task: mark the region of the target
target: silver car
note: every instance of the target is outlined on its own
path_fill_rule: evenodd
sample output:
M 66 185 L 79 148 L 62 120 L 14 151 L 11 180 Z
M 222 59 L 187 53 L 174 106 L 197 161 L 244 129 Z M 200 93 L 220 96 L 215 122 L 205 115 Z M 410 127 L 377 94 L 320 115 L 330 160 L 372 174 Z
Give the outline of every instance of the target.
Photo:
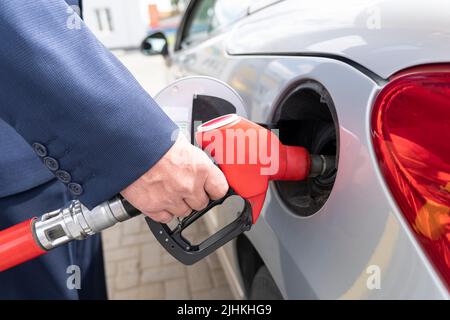
M 227 82 L 244 100 L 248 117 L 255 122 L 276 125 L 283 143 L 307 147 L 312 153 L 334 155 L 338 158 L 338 170 L 331 175 L 300 182 L 272 182 L 259 221 L 251 230 L 219 250 L 219 256 L 236 298 L 335 299 L 449 299 L 450 281 L 450 2 L 443 0 L 395 0 L 325 0 L 305 1 L 191 0 L 178 29 L 175 43 L 168 44 L 163 34 L 151 35 L 143 41 L 143 50 L 148 54 L 163 54 L 169 68 L 170 80 L 190 75 L 205 75 Z M 237 203 L 227 203 L 205 219 L 211 233 L 227 223 L 238 209 Z

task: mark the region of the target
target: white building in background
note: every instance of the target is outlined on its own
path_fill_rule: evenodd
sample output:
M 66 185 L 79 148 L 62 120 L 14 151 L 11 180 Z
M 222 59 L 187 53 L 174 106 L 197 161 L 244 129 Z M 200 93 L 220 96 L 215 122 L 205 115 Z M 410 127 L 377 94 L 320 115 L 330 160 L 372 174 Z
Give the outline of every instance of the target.
M 149 6 L 155 4 L 159 12 L 170 12 L 172 9 L 170 0 L 83 0 L 83 16 L 85 21 L 89 27 L 99 39 L 103 42 L 105 46 L 111 49 L 116 48 L 129 48 L 138 47 L 152 24 Z

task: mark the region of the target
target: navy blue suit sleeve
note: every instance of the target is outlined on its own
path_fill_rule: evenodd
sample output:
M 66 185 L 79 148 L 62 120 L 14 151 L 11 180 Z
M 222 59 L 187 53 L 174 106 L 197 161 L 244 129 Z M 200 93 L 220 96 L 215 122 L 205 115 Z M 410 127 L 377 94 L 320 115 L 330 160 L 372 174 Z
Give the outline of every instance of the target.
M 67 186 L 85 205 L 91 208 L 121 191 L 153 166 L 173 144 L 176 126 L 156 104 L 126 69 L 95 37 L 81 20 L 74 21 L 73 13 L 63 0 L 1 0 L 0 5 L 0 97 L 0 117 L 12 126 L 31 145 L 44 145 L 46 156 L 57 162 L 48 163 L 50 168 L 68 173 L 65 177 Z

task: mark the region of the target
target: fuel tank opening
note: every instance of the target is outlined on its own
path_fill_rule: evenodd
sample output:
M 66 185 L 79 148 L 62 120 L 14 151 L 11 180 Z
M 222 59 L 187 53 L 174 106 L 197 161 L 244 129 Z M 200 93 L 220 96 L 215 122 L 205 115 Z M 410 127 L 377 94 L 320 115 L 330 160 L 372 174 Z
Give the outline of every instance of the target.
M 283 144 L 305 147 L 312 155 L 312 173 L 305 181 L 278 181 L 274 182 L 277 192 L 282 200 L 292 212 L 301 216 L 309 216 L 317 212 L 324 204 L 330 195 L 336 176 L 338 165 L 338 150 L 339 146 L 338 123 L 335 108 L 329 93 L 321 84 L 315 81 L 309 80 L 291 87 L 280 100 L 274 116 L 273 122 L 278 130 L 280 139 Z M 313 167 L 321 165 L 325 164 L 325 168 Z

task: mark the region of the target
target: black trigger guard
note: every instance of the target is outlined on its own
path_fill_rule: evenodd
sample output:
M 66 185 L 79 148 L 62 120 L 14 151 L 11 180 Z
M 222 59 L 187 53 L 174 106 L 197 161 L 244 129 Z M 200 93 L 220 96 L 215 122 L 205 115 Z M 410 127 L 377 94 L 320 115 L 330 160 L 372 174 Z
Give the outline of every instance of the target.
M 207 207 L 202 210 L 193 212 L 181 221 L 175 229 L 171 230 L 167 224 L 156 222 L 148 217 L 146 217 L 146 221 L 151 231 L 159 242 L 172 256 L 185 265 L 191 265 L 204 258 L 228 242 L 244 232 L 250 230 L 252 223 L 252 214 L 250 202 L 245 201 L 245 205 L 243 210 L 235 220 L 199 244 L 195 246 L 182 236 L 182 231 L 197 220 L 214 207 L 223 203 L 228 198 L 237 194 L 230 188 L 226 195 L 222 198 L 218 200 L 214 200 L 210 201 Z

